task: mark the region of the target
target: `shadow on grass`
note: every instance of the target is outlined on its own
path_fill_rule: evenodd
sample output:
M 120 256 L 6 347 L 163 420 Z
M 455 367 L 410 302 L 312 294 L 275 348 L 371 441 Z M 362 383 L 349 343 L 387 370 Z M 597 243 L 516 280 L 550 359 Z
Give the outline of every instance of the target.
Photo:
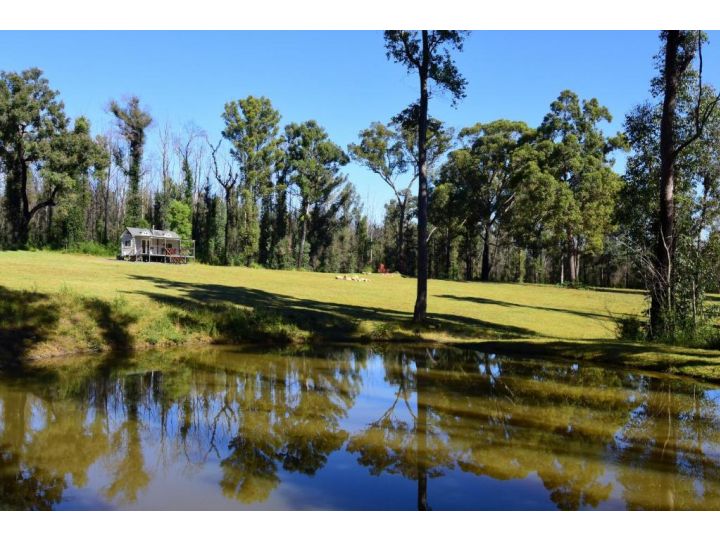
M 129 325 L 137 321 L 137 317 L 123 312 L 115 307 L 110 303 L 98 299 L 84 300 L 84 306 L 88 313 L 97 324 L 102 335 L 103 341 L 110 350 L 114 353 L 125 353 L 131 351 L 134 347 L 134 338 L 128 329 Z
M 626 289 L 606 287 L 589 286 L 585 289 L 600 292 L 623 294 L 635 295 L 646 296 L 647 292 L 643 290 L 639 289 Z
M 18 364 L 27 359 L 28 353 L 32 346 L 47 339 L 57 326 L 59 318 L 57 310 L 46 294 L 26 291 L 14 291 L 0 286 L 0 364 Z
M 596 319 L 616 322 L 617 317 L 609 314 L 602 314 L 591 312 L 561 308 L 555 308 L 543 306 L 537 306 L 496 300 L 480 297 L 461 296 L 446 294 L 441 295 L 435 295 L 436 297 L 482 304 L 495 305 L 503 307 L 531 309 L 569 314 Z
M 670 372 L 696 378 L 701 378 L 715 383 L 720 382 L 720 354 L 716 351 L 670 347 L 660 344 L 606 340 L 580 341 L 535 341 L 487 341 L 458 344 L 457 347 L 513 356 L 524 356 L 554 358 L 562 358 L 605 365 L 612 364 L 629 368 L 653 371 Z
M 490 336 L 504 338 L 537 336 L 535 332 L 521 327 L 491 323 L 477 318 L 446 314 L 429 314 L 427 323 L 421 327 L 413 325 L 410 314 L 396 310 L 380 309 L 298 298 L 240 286 L 235 287 L 215 284 L 199 284 L 170 280 L 153 276 L 133 275 L 132 278 L 151 282 L 158 288 L 173 291 L 172 294 L 132 291 L 138 294 L 143 294 L 156 301 L 178 308 L 189 308 L 201 310 L 213 309 L 212 305 L 226 302 L 281 316 L 284 321 L 312 334 L 330 340 L 347 339 L 355 333 L 361 323 L 366 322 L 392 325 L 417 332 L 427 329 L 472 337 Z
M 126 353 L 134 349 L 134 339 L 128 327 L 137 320 L 136 316 L 128 313 L 121 304 L 97 299 L 87 299 L 68 291 L 57 294 L 46 294 L 28 291 L 8 289 L 0 286 L 0 367 L 10 369 L 23 365 L 37 353 L 37 348 L 47 342 L 52 350 L 57 342 L 63 350 L 70 342 L 71 348 L 63 352 L 109 351 L 115 353 Z

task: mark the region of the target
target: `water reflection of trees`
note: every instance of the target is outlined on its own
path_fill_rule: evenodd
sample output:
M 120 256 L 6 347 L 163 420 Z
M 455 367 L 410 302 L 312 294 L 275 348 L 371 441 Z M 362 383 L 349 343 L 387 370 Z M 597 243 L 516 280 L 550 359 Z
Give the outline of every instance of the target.
M 45 509 L 59 504 L 66 488 L 88 486 L 90 475 L 102 484 L 100 494 L 110 503 L 133 504 L 158 474 L 177 473 L 179 463 L 190 473 L 216 462 L 220 469 L 219 488 L 226 497 L 246 503 L 265 500 L 280 485 L 282 474 L 312 475 L 325 466 L 331 453 L 346 448 L 371 475 L 401 475 L 417 485 L 417 507 L 425 510 L 440 493 L 433 493 L 433 480 L 453 471 L 503 480 L 538 478 L 552 503 L 562 510 L 595 507 L 604 502 L 619 502 L 629 508 L 720 508 L 720 414 L 711 394 L 692 381 L 654 377 L 552 361 L 499 359 L 487 354 L 441 350 L 381 351 L 379 365 L 368 361 L 369 351 L 360 349 L 309 357 L 302 355 L 228 355 L 215 351 L 180 357 L 154 356 L 140 364 L 104 365 L 56 373 L 49 378 L 0 385 L 0 507 Z M 386 407 L 363 428 L 348 434 L 342 422 L 360 394 L 366 373 L 379 370 L 392 391 Z
M 65 482 L 62 476 L 52 474 L 33 466 L 27 466 L 22 463 L 18 450 L 24 444 L 24 435 L 28 426 L 28 406 L 26 394 L 11 389 L 2 397 L 0 443 L 0 510 L 47 510 L 60 501 L 65 487 Z
M 440 476 L 443 470 L 453 465 L 447 445 L 432 416 L 428 421 L 428 416 L 433 414 L 424 398 L 424 391 L 428 370 L 427 362 L 423 354 L 415 355 L 404 352 L 386 352 L 384 356 L 385 380 L 398 388 L 389 408 L 365 429 L 351 437 L 347 447 L 348 451 L 358 454 L 358 462 L 369 468 L 371 474 L 378 475 L 382 473 L 398 474 L 417 482 L 417 506 L 419 510 L 428 510 L 427 489 L 428 478 Z M 411 404 L 411 392 L 416 394 L 416 400 Z
M 613 497 L 613 482 L 620 484 L 625 505 L 630 508 L 720 508 L 718 405 L 693 382 L 650 377 L 559 362 L 497 359 L 487 354 L 425 350 L 384 356 L 386 380 L 398 390 L 391 408 L 349 440 L 348 450 L 357 454 L 359 463 L 369 468 L 370 474 L 399 474 L 418 482 L 418 509 L 427 508 L 427 477 L 416 471 L 427 471 L 431 479 L 453 469 L 502 480 L 527 478 L 534 473 L 540 479 L 551 501 L 560 509 L 595 507 Z M 398 402 L 418 412 L 398 419 Z
M 622 467 L 617 479 L 623 487 L 628 508 L 635 509 L 651 509 L 661 506 L 668 509 L 695 510 L 720 507 L 720 419 L 718 415 L 718 403 L 710 399 L 694 387 L 681 387 L 668 381 L 649 379 L 645 385 L 646 391 L 639 393 L 629 420 L 618 434 L 615 454 Z M 650 481 L 644 481 L 649 469 L 654 471 Z
M 341 448 L 348 435 L 340 426 L 340 420 L 345 417 L 361 387 L 360 370 L 363 364 L 358 355 L 345 353 L 344 358 L 310 359 L 299 357 L 288 357 L 278 362 L 269 362 L 261 357 L 243 363 L 243 369 L 235 374 L 227 388 L 237 413 L 235 432 L 229 442 L 230 454 L 220 463 L 223 470 L 222 490 L 225 494 L 244 502 L 264 500 L 279 483 L 278 469 L 311 475 L 324 466 L 330 453 Z
M 265 500 L 279 483 L 279 470 L 311 475 L 325 465 L 328 455 L 342 447 L 348 435 L 339 425 L 360 389 L 363 355 L 348 352 L 325 359 L 286 356 L 275 358 L 263 355 L 239 357 L 216 352 L 152 364 L 149 371 L 137 367 L 89 370 L 60 375 L 51 382 L 30 383 L 15 391 L 0 381 L 0 505 L 22 508 L 48 508 L 59 502 L 67 486 L 84 487 L 90 466 L 100 463 L 104 482 L 101 494 L 110 502 L 132 503 L 162 469 L 183 462 L 188 469 L 202 468 L 210 460 L 218 460 L 222 471 L 221 492 L 244 503 Z M 35 500 L 27 498 L 34 490 Z M 21 483 L 18 478 L 33 479 Z

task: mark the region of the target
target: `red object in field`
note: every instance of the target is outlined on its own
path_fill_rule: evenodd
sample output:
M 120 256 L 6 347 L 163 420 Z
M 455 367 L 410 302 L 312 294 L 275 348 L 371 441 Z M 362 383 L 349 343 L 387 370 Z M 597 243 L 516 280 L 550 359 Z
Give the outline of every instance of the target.
M 378 273 L 385 274 L 389 272 L 383 263 L 381 263 L 378 268 Z

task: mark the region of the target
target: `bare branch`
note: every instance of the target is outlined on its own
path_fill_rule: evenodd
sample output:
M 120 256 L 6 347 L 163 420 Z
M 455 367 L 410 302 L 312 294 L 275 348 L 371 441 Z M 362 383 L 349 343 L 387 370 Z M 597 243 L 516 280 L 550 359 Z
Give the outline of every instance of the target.
M 700 137 L 710 117 L 713 113 L 720 99 L 720 93 L 718 93 L 712 102 L 707 106 L 705 111 L 701 115 L 703 86 L 702 83 L 703 65 L 702 48 L 702 34 L 698 30 L 698 57 L 699 61 L 698 72 L 698 93 L 696 106 L 694 110 L 695 132 L 678 146 L 673 152 L 673 159 L 677 158 L 683 151 Z M 688 59 L 685 64 L 689 63 Z

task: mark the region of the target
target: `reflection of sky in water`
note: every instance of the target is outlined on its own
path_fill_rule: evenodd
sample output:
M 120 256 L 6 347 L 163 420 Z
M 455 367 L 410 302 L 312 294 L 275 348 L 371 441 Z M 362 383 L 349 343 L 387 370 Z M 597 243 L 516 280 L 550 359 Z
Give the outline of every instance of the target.
M 417 509 L 420 491 L 426 494 L 430 509 L 525 509 L 720 508 L 720 389 L 692 382 L 546 360 L 510 359 L 471 351 L 427 350 L 330 350 L 296 355 L 240 354 L 227 348 L 190 354 L 142 357 L 133 366 L 60 372 L 55 379 L 9 385 L 0 380 L 0 448 L 9 452 L 0 466 L 0 504 L 28 507 L 42 490 L 17 480 L 16 473 L 38 481 L 39 486 L 51 485 L 56 470 L 65 486 L 49 504 L 59 509 Z

